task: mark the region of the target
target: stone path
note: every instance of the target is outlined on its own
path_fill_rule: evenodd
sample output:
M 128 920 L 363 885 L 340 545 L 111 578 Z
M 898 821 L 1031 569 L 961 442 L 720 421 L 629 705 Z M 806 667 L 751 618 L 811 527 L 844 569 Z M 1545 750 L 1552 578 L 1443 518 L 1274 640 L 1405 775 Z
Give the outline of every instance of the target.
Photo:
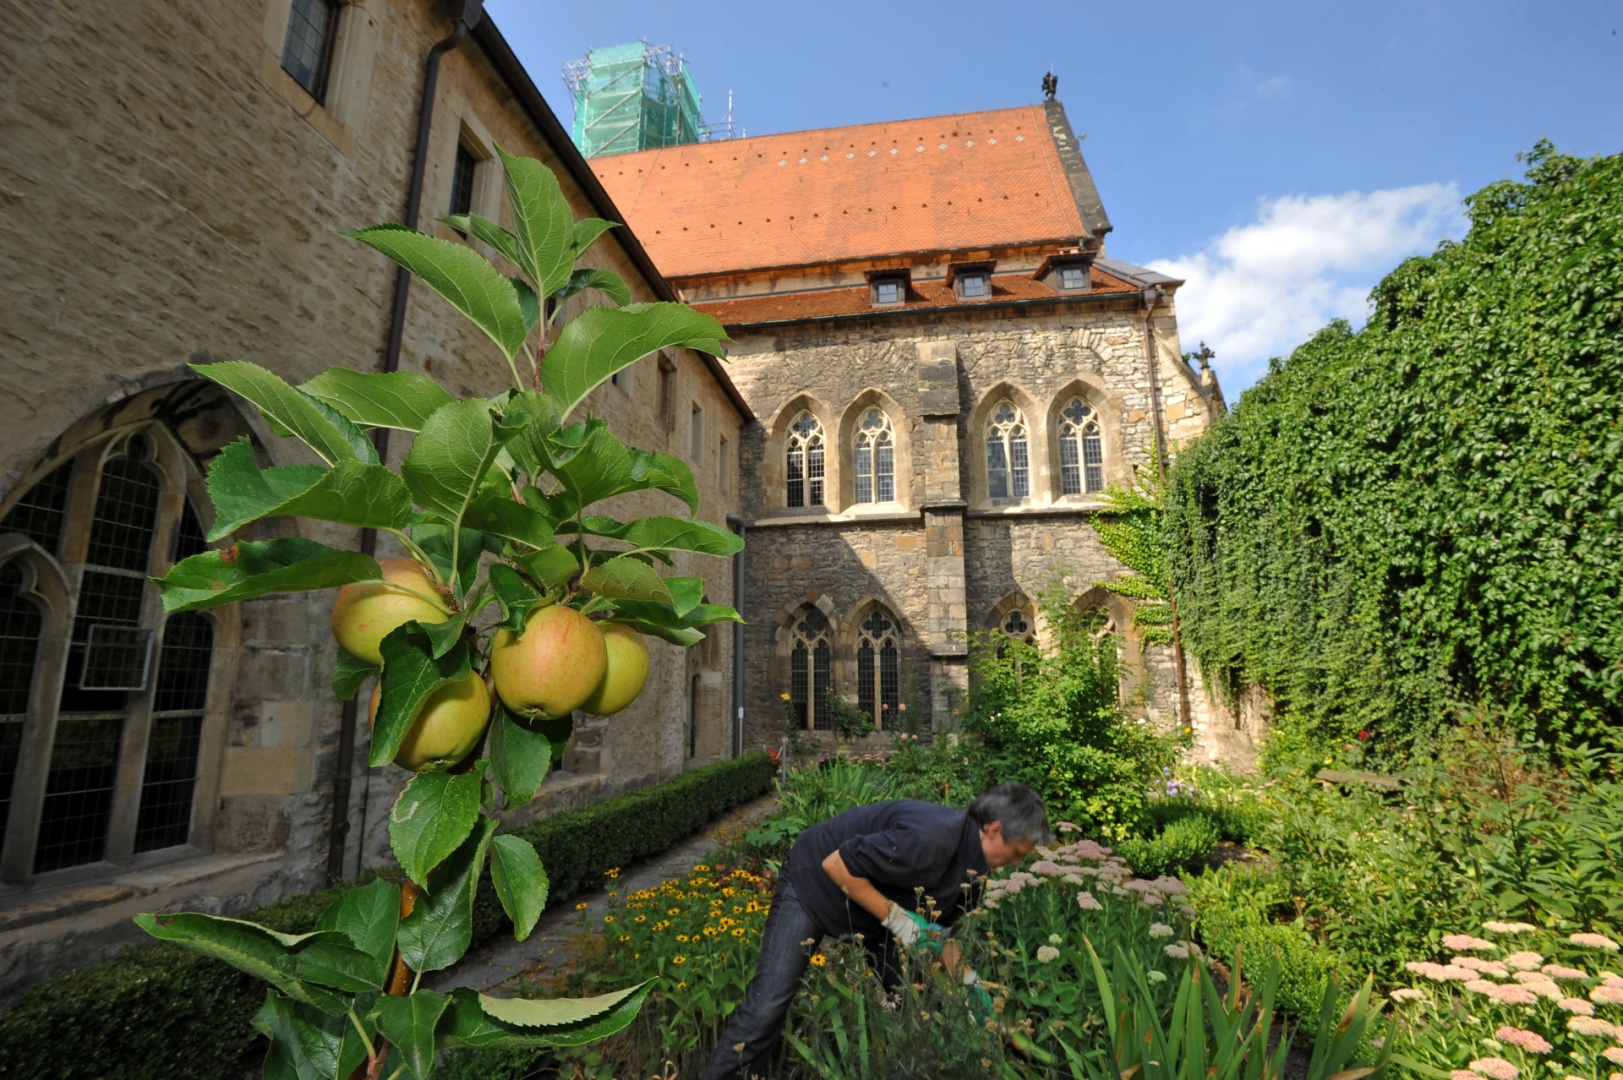
M 573 955 L 572 937 L 581 929 L 583 915 L 590 921 L 599 921 L 609 902 L 608 891 L 599 890 L 561 905 L 544 913 L 527 941 L 517 943 L 507 929 L 479 948 L 472 951 L 455 967 L 425 982 L 442 993 L 463 985 L 484 992 L 492 992 L 534 968 L 551 969 L 567 963 Z M 736 808 L 684 843 L 659 856 L 624 867 L 614 885 L 619 893 L 654 887 L 667 880 L 684 876 L 721 844 L 736 838 L 777 807 L 775 793 Z M 582 913 L 575 905 L 584 901 L 588 907 Z

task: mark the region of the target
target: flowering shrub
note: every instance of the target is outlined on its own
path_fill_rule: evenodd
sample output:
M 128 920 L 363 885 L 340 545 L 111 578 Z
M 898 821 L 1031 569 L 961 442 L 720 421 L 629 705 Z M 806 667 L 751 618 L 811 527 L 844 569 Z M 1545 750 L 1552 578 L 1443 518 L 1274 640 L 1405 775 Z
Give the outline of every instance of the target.
M 1619 942 L 1604 934 L 1580 931 L 1563 935 L 1527 923 L 1490 920 L 1482 925 L 1492 938 L 1463 934 L 1444 935 L 1443 948 L 1458 952 L 1444 961 L 1411 961 L 1404 966 L 1418 981 L 1391 994 L 1405 1025 L 1402 1036 L 1411 1057 L 1451 1073 L 1452 1080 L 1514 1080 L 1546 1074 L 1580 1080 L 1609 1080 L 1623 1071 L 1623 965 L 1618 959 Z

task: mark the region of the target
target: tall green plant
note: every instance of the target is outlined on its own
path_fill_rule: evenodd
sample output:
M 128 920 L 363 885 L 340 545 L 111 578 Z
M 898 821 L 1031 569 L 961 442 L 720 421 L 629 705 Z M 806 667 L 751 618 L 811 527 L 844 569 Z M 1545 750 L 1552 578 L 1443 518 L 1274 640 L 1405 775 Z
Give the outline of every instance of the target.
M 1165 489 L 1157 475 L 1140 468 L 1129 486 L 1110 485 L 1101 494 L 1105 503 L 1105 512 L 1090 519 L 1104 549 L 1132 572 L 1097 582 L 1100 587 L 1134 602 L 1133 623 L 1140 632 L 1141 647 L 1172 644 L 1171 585 L 1164 526 Z
M 1528 741 L 1606 744 L 1623 709 L 1623 437 L 1619 430 L 1623 360 L 1623 155 L 1579 162 L 1542 142 L 1526 155 L 1527 179 L 1492 184 L 1466 201 L 1472 225 L 1465 239 L 1403 263 L 1374 288 L 1372 316 L 1360 331 L 1335 322 L 1273 367 L 1226 416 L 1181 452 L 1170 481 L 1168 530 L 1184 640 L 1214 683 L 1234 688 L 1260 682 L 1279 702 L 1281 723 L 1308 743 L 1346 742 L 1363 732 L 1375 747 L 1400 747 L 1476 710 L 1504 714 Z
M 405 621 L 380 641 L 381 665 L 340 649 L 331 684 L 346 699 L 371 677 L 380 680 L 369 755 L 373 767 L 394 760 L 432 695 L 487 674 L 493 630 L 521 637 L 531 615 L 557 605 L 687 646 L 701 639 L 700 625 L 739 618 L 734 609 L 701 603 L 703 580 L 660 575 L 676 550 L 724 557 L 741 547 L 731 532 L 685 515 L 620 520 L 590 511 L 601 500 L 638 491 L 665 491 L 696 514 L 699 497 L 690 469 L 676 457 L 627 447 L 597 418 L 565 423 L 588 393 L 618 371 L 658 348 L 683 347 L 719 354 L 724 333 L 718 322 L 677 303 L 632 304 L 625 284 L 608 271 L 576 268 L 580 256 L 612 223 L 575 219 L 554 175 L 537 161 L 500 152 L 514 230 L 473 214 L 445 220 L 494 248 L 521 273 L 509 277 L 469 247 L 389 224 L 346 234 L 412 271 L 490 337 L 507 363 L 515 386 L 493 397 L 459 400 L 424 375 L 331 369 L 296 387 L 258 365 L 234 360 L 192 369 L 247 399 L 279 434 L 301 440 L 322 464 L 260 468 L 247 438 L 225 448 L 209 468 L 208 489 L 216 514 L 211 542 L 260 519 L 289 516 L 373 529 L 394 539 L 417 563 L 423 585 L 388 579 L 372 555 L 297 537 L 242 541 L 183 560 L 158 582 L 166 612 L 196 610 L 269 594 L 375 582 L 445 613 L 443 622 Z M 143 930 L 234 964 L 271 984 L 254 1024 L 269 1038 L 266 1077 L 427 1077 L 442 1048 L 577 1044 L 619 1030 L 638 1012 L 648 984 L 580 1000 L 503 1000 L 462 988 L 446 994 L 418 988 L 422 975 L 454 965 L 470 946 L 479 876 L 488 863 L 499 900 L 523 940 L 535 925 L 545 901 L 548 878 L 531 844 L 497 833 L 497 816 L 534 798 L 570 728 L 569 715 L 510 709 L 495 701 L 475 750 L 448 771 L 418 771 L 390 812 L 389 842 L 408 880 L 399 886 L 380 880 L 342 895 L 308 934 L 288 935 L 248 922 L 201 914 L 139 915 Z M 396 471 L 381 463 L 368 429 L 412 432 L 412 446 Z M 590 287 L 622 305 L 592 307 L 556 329 L 558 301 Z

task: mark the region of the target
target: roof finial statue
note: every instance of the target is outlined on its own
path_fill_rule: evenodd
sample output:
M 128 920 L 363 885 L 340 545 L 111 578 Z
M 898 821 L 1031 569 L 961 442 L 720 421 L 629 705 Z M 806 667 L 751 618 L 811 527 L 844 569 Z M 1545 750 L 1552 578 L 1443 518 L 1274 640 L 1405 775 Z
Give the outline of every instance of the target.
M 1054 99 L 1057 91 L 1057 77 L 1051 69 L 1043 78 L 1042 83 L 1042 88 L 1046 98 L 1050 100 Z

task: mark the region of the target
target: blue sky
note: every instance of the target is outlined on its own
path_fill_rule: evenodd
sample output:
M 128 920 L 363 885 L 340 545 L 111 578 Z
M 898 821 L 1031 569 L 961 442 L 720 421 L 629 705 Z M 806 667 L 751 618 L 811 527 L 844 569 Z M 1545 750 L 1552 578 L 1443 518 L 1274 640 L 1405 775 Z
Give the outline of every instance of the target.
M 1623 152 L 1623 3 L 1400 2 L 1324 3 L 895 3 L 648 3 L 542 4 L 532 0 L 487 0 L 487 7 L 561 118 L 571 114 L 559 70 L 591 48 L 642 39 L 684 52 L 713 118 L 733 90 L 735 119 L 751 135 L 1005 107 L 1041 100 L 1040 78 L 1051 66 L 1115 227 L 1109 254 L 1188 278 L 1178 300 L 1185 349 L 1203 339 L 1219 354 L 1215 365 L 1231 397 L 1335 315 L 1362 321 L 1368 289 L 1402 258 L 1464 231 L 1459 199 L 1494 180 L 1522 173 L 1513 156 L 1546 135 L 1563 151 L 1585 156 Z

